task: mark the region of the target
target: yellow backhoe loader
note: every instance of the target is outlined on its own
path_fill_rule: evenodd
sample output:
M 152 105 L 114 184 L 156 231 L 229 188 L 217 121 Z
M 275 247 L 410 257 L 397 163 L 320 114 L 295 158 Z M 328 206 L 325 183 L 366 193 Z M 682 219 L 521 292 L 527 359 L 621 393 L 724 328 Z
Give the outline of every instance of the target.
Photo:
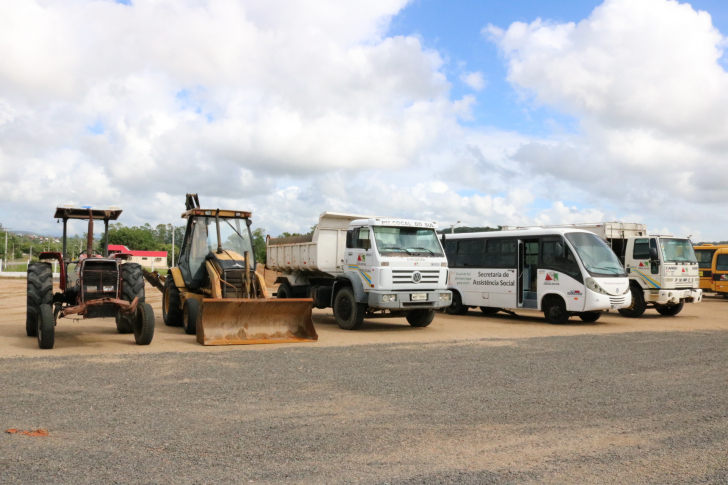
M 172 268 L 166 277 L 154 272 L 144 271 L 145 278 L 163 293 L 163 318 L 167 326 L 182 326 L 187 334 L 196 334 L 198 342 L 203 345 L 253 344 L 315 341 L 319 339 L 312 323 L 312 299 L 269 299 L 264 279 L 257 273 L 252 243 L 250 212 L 215 209 L 200 209 L 198 194 L 187 194 L 186 210 L 181 216 L 187 219 L 187 226 L 177 266 Z

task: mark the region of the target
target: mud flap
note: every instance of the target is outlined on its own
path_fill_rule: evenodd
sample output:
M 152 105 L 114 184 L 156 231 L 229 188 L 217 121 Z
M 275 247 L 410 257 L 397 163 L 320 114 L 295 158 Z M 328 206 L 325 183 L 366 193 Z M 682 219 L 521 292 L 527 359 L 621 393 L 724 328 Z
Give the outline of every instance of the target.
M 302 342 L 314 342 L 318 340 L 318 336 L 313 325 L 312 316 L 312 299 L 204 299 L 197 320 L 197 341 L 203 345 L 227 345 Z

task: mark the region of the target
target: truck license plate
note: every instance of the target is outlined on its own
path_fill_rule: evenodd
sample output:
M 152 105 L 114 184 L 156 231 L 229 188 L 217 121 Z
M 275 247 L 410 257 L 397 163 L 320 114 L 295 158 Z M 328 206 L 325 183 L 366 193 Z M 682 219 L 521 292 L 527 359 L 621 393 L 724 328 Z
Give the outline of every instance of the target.
M 425 293 L 413 293 L 415 294 L 411 294 L 411 301 L 426 301 L 427 299 L 427 294 Z

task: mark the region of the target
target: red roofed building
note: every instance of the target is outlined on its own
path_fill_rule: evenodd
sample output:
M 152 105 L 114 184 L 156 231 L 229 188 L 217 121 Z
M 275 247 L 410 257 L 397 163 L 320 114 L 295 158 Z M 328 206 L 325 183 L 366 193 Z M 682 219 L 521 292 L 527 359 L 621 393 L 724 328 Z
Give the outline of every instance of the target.
M 137 263 L 145 267 L 156 269 L 164 269 L 168 268 L 167 263 L 167 251 L 151 251 L 129 250 L 126 246 L 109 244 L 109 254 L 112 255 L 117 253 L 130 255 L 129 261 Z

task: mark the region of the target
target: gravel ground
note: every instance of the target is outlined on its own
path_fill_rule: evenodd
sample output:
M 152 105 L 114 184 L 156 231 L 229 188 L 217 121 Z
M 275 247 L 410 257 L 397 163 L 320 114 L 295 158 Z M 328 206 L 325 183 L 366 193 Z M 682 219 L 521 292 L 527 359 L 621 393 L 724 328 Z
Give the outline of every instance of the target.
M 285 347 L 262 352 L 177 353 L 134 355 L 4 358 L 0 367 L 0 424 L 3 429 L 49 429 L 48 438 L 0 433 L 0 483 L 342 483 L 441 484 L 454 483 L 728 483 L 728 379 L 726 375 L 728 331 L 636 333 L 522 339 L 336 347 Z

